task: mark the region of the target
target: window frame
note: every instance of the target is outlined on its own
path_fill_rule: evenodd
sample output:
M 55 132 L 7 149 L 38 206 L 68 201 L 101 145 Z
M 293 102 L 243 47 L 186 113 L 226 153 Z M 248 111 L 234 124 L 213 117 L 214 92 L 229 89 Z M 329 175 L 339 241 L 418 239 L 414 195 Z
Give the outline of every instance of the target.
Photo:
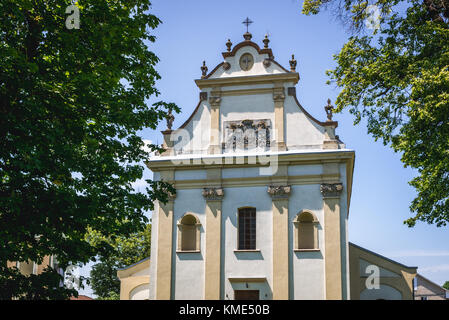
M 245 207 L 242 207 L 238 208 L 237 213 L 237 247 L 236 251 L 259 251 L 257 248 L 257 209 L 254 207 L 249 206 Z M 246 246 L 240 247 L 241 241 L 241 223 L 240 218 L 241 220 L 241 214 L 245 212 L 243 211 L 249 209 L 254 210 L 253 212 L 249 212 L 254 214 L 253 221 L 254 219 L 253 225 L 254 223 L 253 231 L 254 229 L 254 239 L 249 238 L 250 245 Z M 244 235 L 245 234 L 245 230 L 243 230 Z M 244 239 L 244 245 L 246 241 Z M 248 231 L 251 232 L 251 229 Z M 251 234 L 248 236 L 251 237 Z M 251 245 L 252 243 L 253 245 L 252 247 Z M 251 226 L 248 227 L 251 228 Z

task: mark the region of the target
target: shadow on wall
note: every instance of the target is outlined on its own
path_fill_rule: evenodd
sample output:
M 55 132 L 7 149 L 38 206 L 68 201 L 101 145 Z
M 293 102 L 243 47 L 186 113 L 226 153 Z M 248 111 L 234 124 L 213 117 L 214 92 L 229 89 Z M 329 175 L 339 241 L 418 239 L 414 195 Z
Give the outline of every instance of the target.
M 234 255 L 235 254 L 237 259 L 240 260 L 264 260 L 264 258 L 261 252 L 260 251 L 248 252 L 244 252 L 234 251 Z
M 202 260 L 204 259 L 202 253 L 200 252 L 184 252 L 186 253 L 177 252 L 178 259 L 181 260 Z
M 311 252 L 305 251 L 295 251 L 294 253 L 297 258 L 300 259 L 304 260 L 311 259 L 323 259 L 323 255 L 322 255 L 321 251 L 309 251 Z

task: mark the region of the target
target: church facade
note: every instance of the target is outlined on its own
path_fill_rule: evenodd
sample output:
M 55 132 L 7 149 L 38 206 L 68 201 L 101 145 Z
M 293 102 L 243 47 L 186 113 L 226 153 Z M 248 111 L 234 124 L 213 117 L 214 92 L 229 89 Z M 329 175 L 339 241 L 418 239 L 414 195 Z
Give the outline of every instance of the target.
M 361 286 L 351 284 L 350 265 L 358 266 L 359 260 L 350 263 L 350 245 L 348 241 L 348 222 L 355 155 L 354 150 L 348 149 L 335 133 L 338 123 L 332 119 L 332 107 L 329 102 L 324 108 L 328 119 L 322 121 L 315 119 L 301 106 L 296 96 L 296 86 L 300 78 L 293 55 L 288 70 L 276 62 L 266 36 L 261 47 L 251 40 L 253 35 L 246 32 L 242 42 L 234 45 L 228 40 L 222 62 L 210 72 L 203 62 L 201 79 L 195 81 L 200 90 L 198 104 L 188 120 L 178 129 L 172 130 L 173 117 L 167 121 L 168 129 L 163 131 L 165 152 L 149 159 L 147 166 L 154 172 L 154 179 L 173 183 L 177 194 L 171 194 L 168 203 L 156 202 L 153 217 L 151 262 L 149 268 L 148 299 L 352 299 L 351 287 L 359 291 L 356 296 L 360 298 Z M 396 270 L 403 283 L 397 288 L 402 298 L 407 297 L 416 268 L 406 269 L 407 276 Z

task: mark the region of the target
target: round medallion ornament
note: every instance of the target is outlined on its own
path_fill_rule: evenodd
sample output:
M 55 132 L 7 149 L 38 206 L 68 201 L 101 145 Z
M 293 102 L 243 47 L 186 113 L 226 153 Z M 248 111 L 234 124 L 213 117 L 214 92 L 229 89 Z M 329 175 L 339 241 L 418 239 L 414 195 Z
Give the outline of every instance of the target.
M 254 64 L 254 59 L 252 55 L 248 53 L 246 53 L 241 56 L 240 61 L 239 63 L 241 68 L 243 71 L 247 71 L 251 69 Z

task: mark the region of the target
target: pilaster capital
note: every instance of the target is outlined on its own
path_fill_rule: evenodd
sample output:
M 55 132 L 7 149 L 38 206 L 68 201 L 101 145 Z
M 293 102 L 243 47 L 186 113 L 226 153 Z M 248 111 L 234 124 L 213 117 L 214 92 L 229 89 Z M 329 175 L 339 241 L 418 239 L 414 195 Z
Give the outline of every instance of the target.
M 211 105 L 212 106 L 218 107 L 220 104 L 222 99 L 221 96 L 221 90 L 217 88 L 216 88 L 210 92 L 209 101 L 209 102 Z
M 199 96 L 200 101 L 202 101 L 207 100 L 208 94 L 207 92 L 201 92 L 200 91 Z
M 224 189 L 220 187 L 211 187 L 207 188 L 203 188 L 202 194 L 204 198 L 208 201 L 219 201 L 223 199 L 224 195 Z
M 284 87 L 280 87 L 278 88 L 274 88 L 273 91 L 273 100 L 276 102 L 280 102 L 284 101 L 285 97 L 284 91 Z
M 209 103 L 213 106 L 219 106 L 221 102 L 221 100 L 222 98 L 218 96 L 211 96 L 209 99 Z
M 167 191 L 168 201 L 174 201 L 176 198 L 176 193 L 168 192 Z
M 282 186 L 269 185 L 267 191 L 273 199 L 288 199 L 289 196 L 291 191 L 291 186 L 288 185 Z
M 322 183 L 320 187 L 320 191 L 324 198 L 325 197 L 338 197 L 340 196 L 343 189 L 343 187 L 342 183 Z

